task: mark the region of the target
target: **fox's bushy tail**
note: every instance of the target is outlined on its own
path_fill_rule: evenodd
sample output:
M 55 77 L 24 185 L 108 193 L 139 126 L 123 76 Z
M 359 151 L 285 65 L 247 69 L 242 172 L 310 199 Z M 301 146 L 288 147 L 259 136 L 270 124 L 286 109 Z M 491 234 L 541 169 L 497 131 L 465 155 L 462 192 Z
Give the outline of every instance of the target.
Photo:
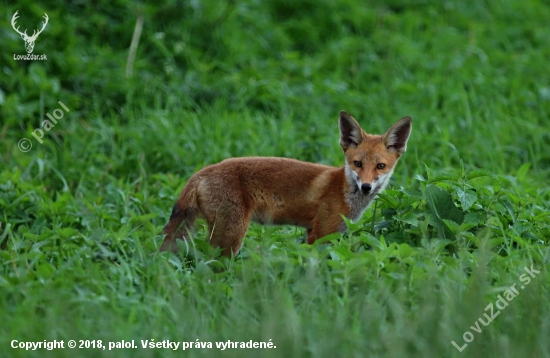
M 199 211 L 197 200 L 197 187 L 194 178 L 191 178 L 184 189 L 180 197 L 176 202 L 173 208 L 170 219 L 162 233 L 166 235 L 159 251 L 168 251 L 177 252 L 177 239 L 184 240 L 190 240 L 190 235 L 192 234 Z

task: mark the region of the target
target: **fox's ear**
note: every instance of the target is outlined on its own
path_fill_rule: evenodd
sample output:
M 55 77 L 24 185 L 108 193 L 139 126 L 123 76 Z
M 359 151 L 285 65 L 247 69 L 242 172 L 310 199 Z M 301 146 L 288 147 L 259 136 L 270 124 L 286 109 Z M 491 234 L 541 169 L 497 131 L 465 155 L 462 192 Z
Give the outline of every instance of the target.
M 397 152 L 401 154 L 405 152 L 408 140 L 411 132 L 412 126 L 412 119 L 408 116 L 401 119 L 396 123 L 384 134 L 383 138 L 383 142 L 388 150 L 388 151 L 393 152 Z
M 363 141 L 362 130 L 358 123 L 349 113 L 345 111 L 341 111 L 339 117 L 340 144 L 344 150 L 348 149 L 350 147 L 356 147 Z

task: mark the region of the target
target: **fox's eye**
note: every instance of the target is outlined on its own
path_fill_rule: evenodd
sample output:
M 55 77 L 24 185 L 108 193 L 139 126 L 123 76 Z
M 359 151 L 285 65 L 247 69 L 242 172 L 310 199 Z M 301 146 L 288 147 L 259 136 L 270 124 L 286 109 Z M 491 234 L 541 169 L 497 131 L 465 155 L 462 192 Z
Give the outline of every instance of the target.
M 359 168 L 362 167 L 362 163 L 359 161 L 354 161 L 354 165 Z
M 376 168 L 380 170 L 385 168 L 386 165 L 383 163 L 378 163 L 376 167 Z

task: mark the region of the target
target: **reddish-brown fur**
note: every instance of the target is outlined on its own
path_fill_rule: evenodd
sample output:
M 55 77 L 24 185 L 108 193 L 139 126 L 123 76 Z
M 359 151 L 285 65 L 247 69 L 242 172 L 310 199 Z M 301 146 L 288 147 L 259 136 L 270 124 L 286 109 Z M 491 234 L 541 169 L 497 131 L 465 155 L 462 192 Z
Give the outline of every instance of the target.
M 223 255 L 230 256 L 237 253 L 251 221 L 267 224 L 290 224 L 306 227 L 308 236 L 306 241 L 310 244 L 322 237 L 345 229 L 341 215 L 356 219 L 358 205 L 364 210 L 375 197 L 377 192 L 361 194 L 347 171 L 356 160 L 364 163 L 361 168 L 354 168 L 361 183 L 373 183 L 379 175 L 390 174 L 403 150 L 390 150 L 386 137 L 367 135 L 352 117 L 342 111 L 341 116 L 341 139 L 352 139 L 342 145 L 348 166 L 339 168 L 299 161 L 294 159 L 269 157 L 232 158 L 204 168 L 191 177 L 174 206 L 170 220 L 164 229 L 165 238 L 160 250 L 177 251 L 176 239 L 189 240 L 196 219 L 203 218 L 208 223 L 211 246 L 223 248 Z M 377 170 L 376 165 L 382 161 L 386 164 L 385 170 Z M 360 200 L 357 205 L 353 200 Z M 383 184 L 378 190 L 383 190 Z

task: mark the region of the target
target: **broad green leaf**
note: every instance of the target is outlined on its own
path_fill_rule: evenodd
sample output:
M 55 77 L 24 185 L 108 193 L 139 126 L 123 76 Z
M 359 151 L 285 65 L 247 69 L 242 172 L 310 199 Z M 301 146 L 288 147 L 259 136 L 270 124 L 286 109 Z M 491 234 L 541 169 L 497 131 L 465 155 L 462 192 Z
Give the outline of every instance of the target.
M 482 215 L 476 212 L 468 212 L 464 217 L 463 223 L 472 223 L 476 225 L 479 225 L 483 220 L 483 219 Z
M 501 221 L 495 216 L 492 216 L 487 220 L 486 225 L 491 226 L 497 228 L 503 229 L 503 225 Z
M 411 197 L 418 198 L 423 198 L 422 192 L 418 190 L 409 189 L 405 189 L 404 188 L 400 189 L 401 192 Z
M 456 234 L 459 230 L 459 224 L 452 220 L 442 219 L 442 221 L 449 230 L 454 234 Z
M 461 203 L 462 209 L 465 211 L 469 209 L 475 202 L 477 199 L 477 194 L 475 191 L 468 189 L 464 190 L 459 188 L 457 189 L 456 190 L 457 194 Z
M 418 217 L 423 214 L 414 213 L 413 211 L 409 211 L 404 215 L 396 218 L 400 221 L 407 223 L 416 227 L 418 227 L 419 223 Z
M 431 184 L 426 186 L 426 196 L 427 202 L 431 210 L 437 217 L 441 219 L 445 219 L 454 221 L 458 224 L 462 224 L 464 215 L 463 211 L 456 207 L 454 203 L 450 194 L 444 190 L 439 187 Z
M 408 244 L 404 243 L 398 246 L 398 253 L 401 260 L 403 260 L 413 255 L 413 250 Z
M 465 232 L 471 229 L 472 228 L 477 226 L 477 224 L 476 223 L 468 222 L 464 222 L 463 224 L 459 225 L 457 233 L 460 232 Z
M 470 171 L 467 176 L 468 180 L 471 180 L 475 178 L 486 176 L 488 176 L 492 178 L 496 178 L 495 174 L 487 170 L 483 169 L 476 169 L 471 171 Z
M 430 220 L 430 224 L 436 228 L 439 239 L 454 239 L 454 233 L 451 224 L 444 223 L 443 220 L 449 220 L 457 224 L 461 224 L 463 220 L 463 212 L 458 208 L 455 205 L 450 194 L 441 188 L 435 185 L 426 185 L 426 199 L 431 211 Z

